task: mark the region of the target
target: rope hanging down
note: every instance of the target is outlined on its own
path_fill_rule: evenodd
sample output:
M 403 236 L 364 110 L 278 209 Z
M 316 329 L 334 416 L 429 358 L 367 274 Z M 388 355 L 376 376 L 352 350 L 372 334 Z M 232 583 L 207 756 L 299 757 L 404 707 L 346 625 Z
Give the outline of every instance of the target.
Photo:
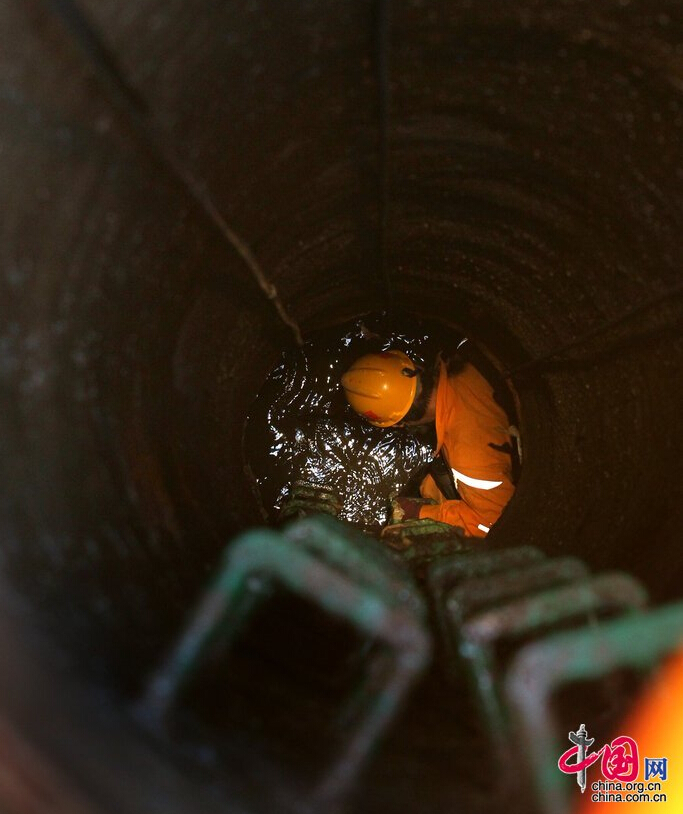
M 297 345 L 302 346 L 304 341 L 298 324 L 288 313 L 278 294 L 276 287 L 267 277 L 247 243 L 227 224 L 206 188 L 204 181 L 196 177 L 190 168 L 183 162 L 170 138 L 154 121 L 145 101 L 128 82 L 114 57 L 78 6 L 70 0 L 47 0 L 48 6 L 63 22 L 66 28 L 88 58 L 98 77 L 108 92 L 111 102 L 128 120 L 153 154 L 193 200 L 225 240 L 244 262 L 262 292 L 273 304 L 280 319 L 291 331 Z
M 386 294 L 386 311 L 392 311 L 394 300 L 393 286 L 386 260 L 386 243 L 388 196 L 388 132 L 390 109 L 390 64 L 391 42 L 390 38 L 391 0 L 376 0 L 375 11 L 375 63 L 377 90 L 377 106 L 378 126 L 377 151 L 377 275 L 383 282 Z

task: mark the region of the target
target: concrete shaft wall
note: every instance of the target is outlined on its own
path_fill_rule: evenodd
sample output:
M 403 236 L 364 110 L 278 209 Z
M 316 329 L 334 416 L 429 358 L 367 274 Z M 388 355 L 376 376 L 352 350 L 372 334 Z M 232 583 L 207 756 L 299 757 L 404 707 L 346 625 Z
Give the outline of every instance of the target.
M 386 159 L 386 239 L 378 240 L 380 163 L 376 4 L 362 0 L 231 1 L 86 0 L 83 7 L 137 97 L 140 121 L 154 120 L 183 163 L 205 186 L 224 219 L 246 241 L 304 331 L 387 305 L 388 291 L 377 260 L 381 246 L 396 305 L 467 328 L 509 366 L 546 352 L 678 283 L 683 242 L 683 11 L 677 2 L 549 0 L 545 2 L 396 0 L 390 8 L 390 88 Z M 257 520 L 242 471 L 240 440 L 244 412 L 282 345 L 291 340 L 237 255 L 113 99 L 101 55 L 86 55 L 58 12 L 65 3 L 10 0 L 0 8 L 0 176 L 3 180 L 0 293 L 0 501 L 6 569 L 30 596 L 53 610 L 60 631 L 107 661 L 126 642 L 121 674 L 135 677 L 174 627 L 230 534 Z M 636 571 L 659 597 L 679 594 L 682 413 L 680 301 L 673 299 L 576 349 L 554 365 L 518 379 L 525 443 L 524 473 L 517 494 L 491 540 L 500 545 L 528 543 Z

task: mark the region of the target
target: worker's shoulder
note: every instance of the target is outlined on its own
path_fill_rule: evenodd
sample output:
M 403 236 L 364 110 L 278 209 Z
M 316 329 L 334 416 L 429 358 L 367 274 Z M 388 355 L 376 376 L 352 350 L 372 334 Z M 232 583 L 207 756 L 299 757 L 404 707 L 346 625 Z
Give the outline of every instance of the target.
M 484 375 L 471 363 L 467 362 L 460 370 L 449 375 L 444 395 L 444 413 L 448 413 L 451 421 L 470 422 L 475 421 L 478 425 L 495 426 L 503 423 L 506 427 L 509 422 L 505 416 L 505 412 L 496 399 L 492 385 Z
M 447 371 L 447 379 L 449 387 L 456 392 L 468 390 L 473 390 L 479 393 L 492 393 L 492 387 L 484 375 L 470 361 L 464 361 L 463 364 L 456 369 L 451 371 Z

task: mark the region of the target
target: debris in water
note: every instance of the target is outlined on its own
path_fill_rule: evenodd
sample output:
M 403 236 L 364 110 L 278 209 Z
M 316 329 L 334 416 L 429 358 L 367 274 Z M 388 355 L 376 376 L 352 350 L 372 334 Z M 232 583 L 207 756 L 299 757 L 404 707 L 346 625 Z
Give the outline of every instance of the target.
M 390 497 L 396 494 L 415 492 L 427 465 L 431 462 L 434 443 L 433 429 L 424 427 L 419 433 L 397 428 L 376 428 L 363 421 L 348 406 L 340 382 L 341 374 L 362 354 L 400 348 L 419 364 L 433 360 L 441 346 L 435 334 L 412 317 L 403 321 L 412 327 L 413 333 L 398 331 L 383 314 L 322 332 L 299 348 L 285 351 L 252 406 L 245 429 L 245 458 L 254 474 L 261 501 L 271 520 L 275 519 L 296 481 L 323 486 L 338 495 L 341 502 L 340 517 L 365 528 L 384 526 L 388 522 Z

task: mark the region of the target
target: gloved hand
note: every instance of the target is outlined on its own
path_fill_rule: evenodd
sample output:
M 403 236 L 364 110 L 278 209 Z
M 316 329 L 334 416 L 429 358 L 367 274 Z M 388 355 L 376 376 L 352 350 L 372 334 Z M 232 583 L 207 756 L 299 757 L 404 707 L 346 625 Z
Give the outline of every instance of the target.
M 406 497 L 399 497 L 392 500 L 392 522 L 404 522 L 408 520 L 418 519 L 421 506 L 423 505 L 421 501 Z

